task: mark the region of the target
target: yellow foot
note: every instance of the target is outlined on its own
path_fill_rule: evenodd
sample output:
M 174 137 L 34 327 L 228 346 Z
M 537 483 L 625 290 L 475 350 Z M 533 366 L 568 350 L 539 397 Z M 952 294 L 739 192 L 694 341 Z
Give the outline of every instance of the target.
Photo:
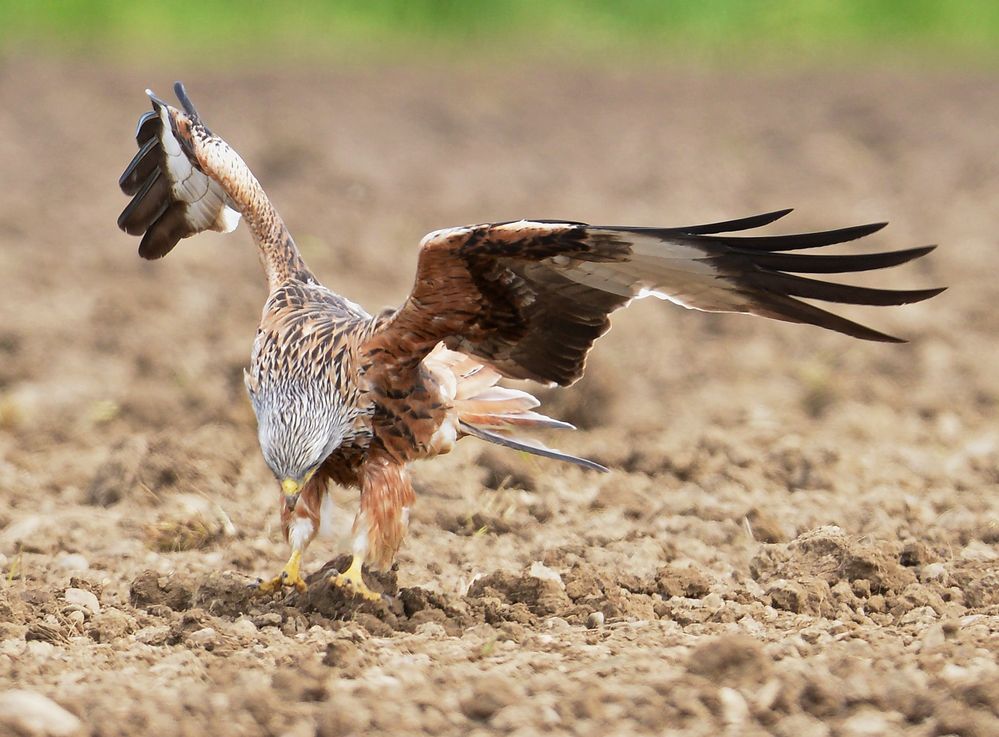
M 271 593 L 285 587 L 293 587 L 301 592 L 306 591 L 308 587 L 301 575 L 301 551 L 294 551 L 281 573 L 281 574 L 271 580 L 260 583 L 257 588 L 260 593 Z
M 342 588 L 349 588 L 355 596 L 359 596 L 369 601 L 381 601 L 382 595 L 375 592 L 368 588 L 364 582 L 362 576 L 362 562 L 355 556 L 352 560 L 351 564 L 345 572 L 335 574 L 330 577 L 330 581 L 332 585 Z

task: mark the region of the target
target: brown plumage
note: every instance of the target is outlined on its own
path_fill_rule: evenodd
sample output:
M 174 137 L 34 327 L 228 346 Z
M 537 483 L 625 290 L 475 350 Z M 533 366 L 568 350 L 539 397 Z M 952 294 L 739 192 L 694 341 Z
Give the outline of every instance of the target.
M 150 94 L 154 110 L 141 117 L 136 136 L 140 150 L 120 179 L 121 190 L 134 197 L 117 221 L 125 232 L 143 236 L 139 251 L 144 258 L 162 258 L 182 239 L 208 229 L 230 231 L 243 216 L 258 246 L 270 289 L 246 374 L 263 456 L 281 484 L 280 520 L 293 552 L 281 575 L 263 585 L 265 591 L 285 585 L 304 587 L 300 567 L 304 550 L 328 519 L 324 507 L 329 482 L 360 489 L 360 509 L 353 525 L 353 566 L 335 579 L 364 596 L 374 596 L 361 580 L 361 565 L 389 566 L 402 541 L 414 496 L 407 469 L 411 461 L 447 452 L 465 435 L 600 470 L 598 464 L 549 449 L 529 435 L 534 429 L 571 427 L 534 411 L 539 401 L 525 392 L 497 385 L 503 377 L 567 386 L 581 377 L 593 341 L 608 330 L 610 313 L 637 298 L 653 295 L 693 309 L 745 313 L 810 324 L 868 340 L 899 342 L 896 338 L 838 316 L 798 298 L 864 305 L 898 305 L 930 298 L 941 289 L 891 291 L 838 284 L 796 275 L 874 271 L 925 256 L 933 247 L 863 255 L 815 255 L 788 252 L 846 242 L 877 232 L 883 223 L 808 234 L 751 237 L 724 235 L 765 225 L 787 214 L 787 210 L 722 223 L 674 228 L 606 227 L 566 221 L 523 221 L 452 228 L 429 234 L 421 243 L 415 285 L 401 308 L 375 317 L 321 285 L 305 265 L 286 226 L 241 158 L 221 139 L 207 130 L 178 82 L 182 112 Z

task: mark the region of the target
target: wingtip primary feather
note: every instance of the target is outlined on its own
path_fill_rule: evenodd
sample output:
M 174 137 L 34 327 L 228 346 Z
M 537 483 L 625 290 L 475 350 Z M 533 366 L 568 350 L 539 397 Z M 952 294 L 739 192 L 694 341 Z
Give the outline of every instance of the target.
M 793 212 L 793 207 L 778 210 L 731 220 L 686 227 L 687 228 L 677 228 L 676 230 L 692 234 L 710 234 L 755 229 L 774 222 Z
M 879 222 L 830 230 L 782 235 L 765 236 L 743 236 L 711 235 L 711 240 L 736 248 L 766 251 L 782 251 L 814 248 L 845 243 L 865 237 L 883 229 L 889 223 Z
M 146 87 L 145 93 L 152 103 L 155 109 L 160 110 L 158 109 L 168 107 L 168 103 L 161 98 L 160 98 L 150 89 Z
M 197 119 L 201 119 L 196 110 L 188 95 L 185 86 L 181 81 L 176 81 L 173 88 L 176 96 L 187 114 Z

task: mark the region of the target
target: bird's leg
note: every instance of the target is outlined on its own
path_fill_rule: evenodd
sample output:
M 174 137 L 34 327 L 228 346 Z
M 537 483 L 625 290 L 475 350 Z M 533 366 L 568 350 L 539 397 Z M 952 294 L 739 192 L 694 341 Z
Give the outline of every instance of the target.
M 285 587 L 293 587 L 299 591 L 306 591 L 307 585 L 301 574 L 301 563 L 305 551 L 318 531 L 320 498 L 325 492 L 325 485 L 317 480 L 307 483 L 301 493 L 294 496 L 283 494 L 281 498 L 281 518 L 283 531 L 292 549 L 291 556 L 279 575 L 274 578 L 259 584 L 258 589 L 261 593 L 270 593 Z
M 346 588 L 354 594 L 370 601 L 377 601 L 381 599 L 380 595 L 369 588 L 363 580 L 362 570 L 368 551 L 369 528 L 363 508 L 356 516 L 353 527 L 352 561 L 346 571 L 334 573 L 330 578 L 330 583 L 340 588 Z
M 404 466 L 384 458 L 369 458 L 361 470 L 361 490 L 360 509 L 353 524 L 353 558 L 347 570 L 331 577 L 331 583 L 340 587 L 349 587 L 355 594 L 376 602 L 381 597 L 364 583 L 362 575 L 362 565 L 369 563 L 379 569 L 385 569 L 390 566 L 405 533 L 408 522 L 408 510 L 414 500 L 414 493 Z

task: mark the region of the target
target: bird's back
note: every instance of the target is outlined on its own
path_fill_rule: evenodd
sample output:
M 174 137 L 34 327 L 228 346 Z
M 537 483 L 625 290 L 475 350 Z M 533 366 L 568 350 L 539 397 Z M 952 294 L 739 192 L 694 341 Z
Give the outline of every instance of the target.
M 317 282 L 292 280 L 273 290 L 266 302 L 254 342 L 246 383 L 258 415 L 266 408 L 284 412 L 284 407 L 310 413 L 338 415 L 334 419 L 337 425 L 353 426 L 360 415 L 367 411 L 358 393 L 357 350 L 372 330 L 372 318 L 359 306 L 337 295 Z M 353 431 L 349 427 L 344 427 L 348 435 Z

